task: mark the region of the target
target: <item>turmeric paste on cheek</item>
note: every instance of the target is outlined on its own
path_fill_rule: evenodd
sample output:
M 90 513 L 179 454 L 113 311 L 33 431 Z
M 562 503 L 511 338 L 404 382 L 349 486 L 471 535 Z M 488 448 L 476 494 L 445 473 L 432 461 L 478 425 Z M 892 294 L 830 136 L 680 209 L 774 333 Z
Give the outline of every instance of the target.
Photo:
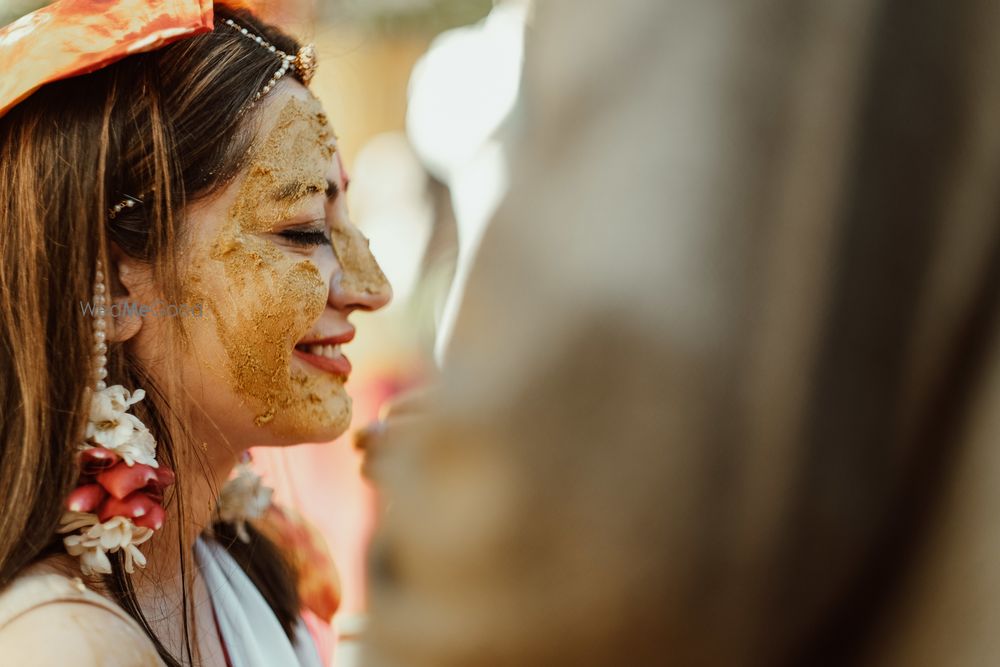
M 285 104 L 268 136 L 251 150 L 251 159 L 237 196 L 204 261 L 190 282 L 214 317 L 217 337 L 225 351 L 227 372 L 233 390 L 254 407 L 253 423 L 282 434 L 307 436 L 315 431 L 345 430 L 350 421 L 351 403 L 341 380 L 334 375 L 292 368 L 294 345 L 310 331 L 326 307 L 329 289 L 316 265 L 309 260 L 289 257 L 264 235 L 290 216 L 289 205 L 278 202 L 273 193 L 290 183 L 326 190 L 325 170 L 333 154 L 332 133 L 317 101 L 292 98 Z M 209 283 L 222 289 L 207 290 Z M 215 272 L 212 280 L 205 274 Z

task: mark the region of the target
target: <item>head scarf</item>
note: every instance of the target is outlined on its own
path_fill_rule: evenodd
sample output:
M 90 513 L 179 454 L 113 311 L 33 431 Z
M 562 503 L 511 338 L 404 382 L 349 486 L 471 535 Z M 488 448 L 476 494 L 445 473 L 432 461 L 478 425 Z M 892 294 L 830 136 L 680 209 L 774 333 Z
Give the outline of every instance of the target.
M 0 117 L 46 83 L 92 72 L 132 54 L 151 51 L 182 38 L 211 31 L 213 27 L 213 0 L 60 0 L 51 4 L 25 16 L 0 30 L 0 98 Z

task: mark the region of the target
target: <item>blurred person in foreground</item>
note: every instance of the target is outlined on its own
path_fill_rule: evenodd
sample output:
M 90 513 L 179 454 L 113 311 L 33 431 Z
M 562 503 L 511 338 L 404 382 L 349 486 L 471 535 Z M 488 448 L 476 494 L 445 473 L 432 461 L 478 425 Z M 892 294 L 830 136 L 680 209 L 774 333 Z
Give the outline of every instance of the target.
M 1000 76 L 1000 6 L 987 2 L 637 0 L 589 3 L 539 1 L 526 61 L 523 124 L 510 193 L 486 237 L 470 280 L 441 383 L 425 415 L 391 420 L 371 463 L 387 507 L 372 549 L 372 623 L 367 639 L 366 667 L 593 665 L 985 665 L 1000 661 L 994 623 L 1000 604 L 1000 483 L 1000 349 L 996 328 L 1000 279 Z

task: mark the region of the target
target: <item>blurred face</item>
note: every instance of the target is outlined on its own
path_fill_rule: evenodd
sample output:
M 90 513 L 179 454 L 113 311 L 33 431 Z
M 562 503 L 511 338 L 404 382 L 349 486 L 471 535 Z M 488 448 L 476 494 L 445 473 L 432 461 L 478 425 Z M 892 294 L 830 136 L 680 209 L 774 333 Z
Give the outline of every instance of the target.
M 183 385 L 194 412 L 196 427 L 208 442 L 223 439 L 237 448 L 329 440 L 344 432 L 351 420 L 351 400 L 345 388 L 352 367 L 343 350 L 355 334 L 348 317 L 355 310 L 376 310 L 388 302 L 391 291 L 362 234 L 350 223 L 344 197 L 347 181 L 339 159 L 335 137 L 317 100 L 298 83 L 285 81 L 262 100 L 259 128 L 247 169 L 216 198 L 188 212 L 187 224 L 190 231 L 182 280 L 185 304 L 203 304 L 204 316 L 183 318 L 189 341 L 181 361 Z

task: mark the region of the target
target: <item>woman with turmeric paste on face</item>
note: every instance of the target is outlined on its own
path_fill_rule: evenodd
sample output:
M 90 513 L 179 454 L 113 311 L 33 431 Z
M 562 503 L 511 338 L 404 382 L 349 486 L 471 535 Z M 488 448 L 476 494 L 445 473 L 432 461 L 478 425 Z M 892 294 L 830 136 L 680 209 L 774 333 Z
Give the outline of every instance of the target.
M 351 224 L 343 197 L 348 185 L 333 130 L 308 85 L 316 65 L 313 51 L 241 8 L 208 0 L 58 1 L 0 31 L 0 223 L 2 230 L 0 371 L 5 378 L 0 399 L 0 656 L 14 664 L 175 665 L 319 665 L 318 655 L 301 621 L 295 572 L 251 521 L 268 495 L 246 474 L 226 482 L 247 448 L 331 440 L 348 428 L 352 405 L 344 386 L 352 368 L 342 349 L 354 336 L 351 313 L 384 307 L 392 292 L 360 232 Z M 138 315 L 134 305 L 167 304 L 175 317 Z

